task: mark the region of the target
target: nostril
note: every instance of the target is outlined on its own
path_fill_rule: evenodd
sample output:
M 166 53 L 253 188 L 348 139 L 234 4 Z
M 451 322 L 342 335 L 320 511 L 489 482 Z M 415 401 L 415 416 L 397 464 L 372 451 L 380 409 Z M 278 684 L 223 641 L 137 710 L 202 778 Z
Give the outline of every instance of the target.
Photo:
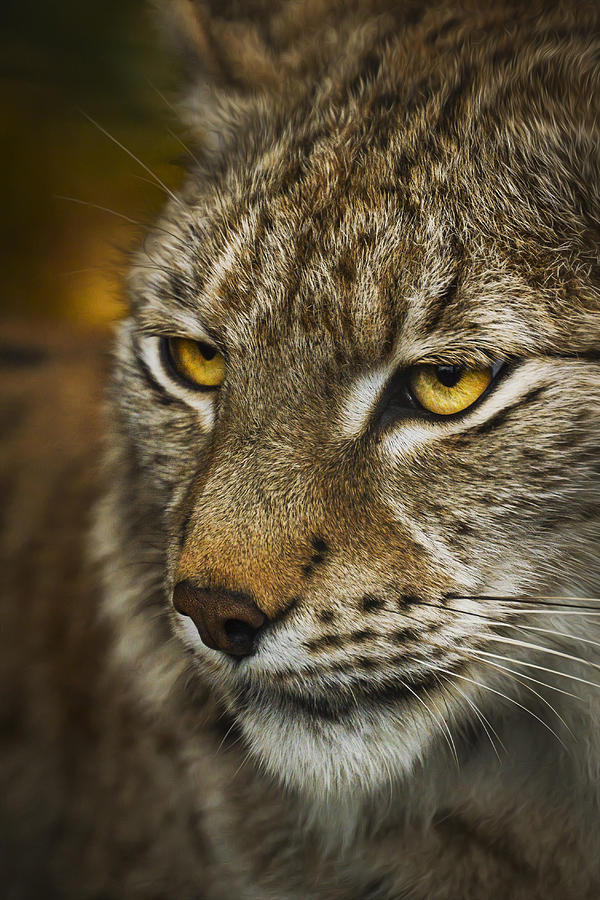
M 231 649 L 241 653 L 251 653 L 256 635 L 259 629 L 254 627 L 247 622 L 237 619 L 227 619 L 224 623 L 224 632 Z
M 201 640 L 209 647 L 233 656 L 247 656 L 254 652 L 256 635 L 266 621 L 266 617 L 249 595 L 233 591 L 204 589 L 187 580 L 177 584 L 174 590 L 173 603 L 176 610 L 182 615 L 189 616 L 197 627 Z

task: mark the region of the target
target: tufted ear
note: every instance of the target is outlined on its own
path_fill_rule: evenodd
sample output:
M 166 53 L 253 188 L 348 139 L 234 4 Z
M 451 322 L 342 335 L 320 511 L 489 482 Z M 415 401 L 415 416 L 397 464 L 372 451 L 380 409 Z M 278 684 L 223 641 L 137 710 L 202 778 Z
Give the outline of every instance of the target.
M 347 58 L 350 68 L 360 59 L 366 47 L 386 26 L 387 20 L 405 7 L 396 0 L 151 0 L 159 11 L 161 20 L 187 69 L 189 86 L 181 107 L 183 117 L 209 153 L 221 151 L 240 138 L 252 113 L 266 100 L 292 93 L 298 96 L 311 87 L 333 59 Z M 406 3 L 419 4 L 423 0 L 405 0 Z
M 331 26 L 342 18 L 347 10 L 375 0 L 151 0 L 159 15 L 159 23 L 184 64 L 188 84 L 179 105 L 181 116 L 208 157 L 220 153 L 240 138 L 254 109 L 263 102 L 266 95 L 274 96 L 289 89 L 296 91 L 316 74 L 331 47 L 339 38 Z
M 183 65 L 187 83 L 179 104 L 181 117 L 206 156 L 219 155 L 242 135 L 252 110 L 264 95 L 277 93 L 288 80 L 303 51 L 296 46 L 302 21 L 309 21 L 318 9 L 326 10 L 339 0 L 151 0 L 158 13 L 159 24 Z

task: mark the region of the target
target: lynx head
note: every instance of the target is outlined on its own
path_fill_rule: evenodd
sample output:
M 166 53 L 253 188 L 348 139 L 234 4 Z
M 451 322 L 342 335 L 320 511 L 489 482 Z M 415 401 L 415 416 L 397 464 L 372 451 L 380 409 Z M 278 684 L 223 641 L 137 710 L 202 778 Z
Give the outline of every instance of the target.
M 525 716 L 524 706 L 561 728 L 543 703 L 544 689 L 528 690 L 528 671 L 553 646 L 552 669 L 570 672 L 567 655 L 581 656 L 582 616 L 555 609 L 554 636 L 537 631 L 550 607 L 519 600 L 547 594 L 589 596 L 600 586 L 597 558 L 600 294 L 599 23 L 596 11 L 520 12 L 503 3 L 462 11 L 374 0 L 306 0 L 239 7 L 243 4 L 172 3 L 172 22 L 196 74 L 185 108 L 195 127 L 201 156 L 137 258 L 130 280 L 131 315 L 121 327 L 112 393 L 119 452 L 118 504 L 123 533 L 110 571 L 121 578 L 117 608 L 130 643 L 155 684 L 182 665 L 206 683 L 238 724 L 252 753 L 270 773 L 304 790 L 372 788 L 440 747 L 451 733 L 505 696 L 504 715 Z

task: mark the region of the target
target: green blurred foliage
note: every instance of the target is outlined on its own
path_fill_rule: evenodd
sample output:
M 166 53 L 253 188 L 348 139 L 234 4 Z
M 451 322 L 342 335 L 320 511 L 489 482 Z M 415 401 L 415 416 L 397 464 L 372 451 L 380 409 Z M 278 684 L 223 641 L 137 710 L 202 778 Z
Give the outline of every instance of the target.
M 134 161 L 88 121 L 86 115 L 94 118 L 171 187 L 181 178 L 178 166 L 170 163 L 182 155 L 182 147 L 169 131 L 177 126 L 172 110 L 157 91 L 172 99 L 178 82 L 177 73 L 146 0 L 62 0 L 59 4 L 41 0 L 4 0 L 0 25 L 0 170 L 3 174 L 3 214 L 0 220 L 1 309 L 3 314 L 61 317 L 103 324 L 123 311 L 121 277 L 129 253 L 139 240 L 141 232 L 117 217 L 87 206 L 58 199 L 62 195 L 110 208 L 134 219 L 150 222 L 164 201 L 164 193 Z

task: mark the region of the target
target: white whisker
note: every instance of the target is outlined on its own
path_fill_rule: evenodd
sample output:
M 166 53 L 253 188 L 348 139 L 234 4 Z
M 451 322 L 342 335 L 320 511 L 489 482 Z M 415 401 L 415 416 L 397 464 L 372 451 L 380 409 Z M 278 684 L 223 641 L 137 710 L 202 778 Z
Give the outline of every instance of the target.
M 427 704 L 404 680 L 400 679 L 403 688 L 409 691 L 424 707 L 434 722 L 441 727 L 450 750 L 456 762 L 457 767 L 460 767 L 456 747 L 447 723 L 442 719 L 438 719 L 433 713 Z
M 600 665 L 576 656 L 542 645 L 538 645 L 528 641 L 523 641 L 491 633 L 488 637 L 493 641 L 535 650 L 572 661 L 578 664 L 600 670 Z
M 174 202 L 181 206 L 181 202 L 173 192 L 168 187 L 149 167 L 121 142 L 90 116 L 84 112 L 84 117 L 102 133 L 131 158 L 145 171 L 149 174 L 155 183 L 161 187 Z
M 497 662 L 492 664 L 499 669 L 532 682 L 541 686 L 577 700 L 581 699 L 576 694 L 539 680 L 522 672 L 518 672 Z M 481 650 L 474 651 L 474 658 L 479 658 L 481 662 L 492 665 L 487 659 L 483 659 L 478 655 L 480 654 L 486 657 L 490 657 L 496 660 L 501 660 L 518 665 L 532 666 L 537 669 L 544 667 L 533 666 L 528 663 L 522 663 L 518 660 L 514 660 L 512 657 L 508 657 Z M 551 674 L 553 670 L 544 670 Z
M 486 651 L 479 651 L 475 649 L 466 650 L 462 648 L 454 648 L 453 652 L 472 661 L 478 661 L 493 668 L 500 670 L 505 671 L 513 676 L 513 680 L 532 693 L 553 712 L 569 732 L 572 733 L 566 722 L 548 700 L 528 684 L 524 683 L 523 679 L 534 682 L 541 686 L 575 698 L 575 695 L 561 689 L 540 681 L 532 677 L 520 672 L 516 672 L 508 667 L 497 663 L 492 663 L 478 655 L 480 653 L 486 653 Z M 434 642 L 427 640 L 425 641 L 432 646 L 437 647 L 441 646 Z M 507 661 L 514 662 L 510 657 Z
M 515 705 L 530 715 L 552 734 L 558 741 L 566 751 L 566 746 L 560 737 L 548 723 L 530 709 L 516 700 L 488 685 L 482 683 L 456 672 L 440 667 L 438 671 L 442 671 L 449 675 L 469 682 L 485 690 L 489 691 Z
M 600 604 L 600 598 L 591 597 L 563 596 L 551 596 L 547 595 L 531 596 L 516 595 L 512 596 L 478 595 L 448 595 L 448 599 L 455 600 L 489 600 L 494 602 L 542 603 L 548 604 L 552 603 L 558 605 L 576 603 L 596 603 Z
M 451 691 L 456 691 L 473 710 L 481 724 L 489 740 L 495 754 L 499 762 L 502 761 L 496 745 L 492 736 L 492 732 L 506 754 L 506 749 L 496 730 L 493 727 L 487 718 L 479 709 L 475 703 L 455 684 L 451 684 L 447 677 L 443 679 L 449 687 Z
M 161 91 L 148 79 L 148 83 L 151 88 L 158 96 L 170 111 L 173 113 L 177 120 L 180 120 L 180 115 L 175 107 Z M 170 128 L 167 128 L 168 132 L 182 147 L 187 154 L 195 161 L 198 166 L 201 166 L 200 161 L 188 145 L 183 141 L 181 137 Z
M 542 671 L 600 689 L 600 684 L 560 670 L 551 669 L 532 662 L 516 659 L 510 657 L 492 653 L 490 651 L 478 650 L 475 652 L 487 655 L 510 662 L 517 665 Z M 562 690 L 552 685 L 545 685 L 552 689 L 568 695 L 577 699 L 581 699 L 577 695 Z M 528 677 L 523 674 L 522 677 Z M 538 683 L 543 684 L 543 682 Z
M 547 629 L 534 626 L 499 621 L 497 624 L 501 626 L 523 631 L 530 631 L 545 634 L 583 643 L 600 648 L 600 642 L 596 641 L 566 632 L 557 631 L 552 629 Z
M 179 143 L 189 157 L 199 166 L 202 165 L 197 157 L 179 135 L 174 132 L 171 128 L 167 128 L 169 135 Z

